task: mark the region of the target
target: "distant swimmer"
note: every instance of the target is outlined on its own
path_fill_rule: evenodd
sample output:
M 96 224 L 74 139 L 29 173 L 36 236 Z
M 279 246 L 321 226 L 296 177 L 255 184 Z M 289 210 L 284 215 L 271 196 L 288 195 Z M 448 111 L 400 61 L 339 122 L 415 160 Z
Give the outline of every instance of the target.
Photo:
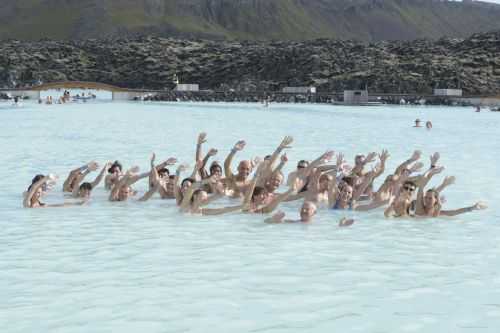
M 433 126 L 431 121 L 427 121 L 426 123 L 426 127 L 428 130 L 432 129 L 432 125 Z
M 481 110 L 480 106 L 478 104 L 476 107 L 476 111 L 474 112 L 480 112 Z
M 421 123 L 420 119 L 417 118 L 415 121 L 415 126 L 413 126 L 418 128 L 421 127 L 420 123 Z

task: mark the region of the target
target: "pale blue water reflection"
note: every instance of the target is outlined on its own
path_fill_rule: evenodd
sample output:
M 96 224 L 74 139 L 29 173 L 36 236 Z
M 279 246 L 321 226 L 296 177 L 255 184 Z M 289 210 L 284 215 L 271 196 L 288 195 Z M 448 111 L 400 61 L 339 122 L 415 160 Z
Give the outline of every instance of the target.
M 256 104 L 213 104 L 92 103 L 48 106 L 27 103 L 21 108 L 13 108 L 7 103 L 0 104 L 2 162 L 0 201 L 0 275 L 0 326 L 3 332 L 208 332 L 320 332 L 337 331 L 360 332 L 497 332 L 500 326 L 500 229 L 498 163 L 500 114 L 485 112 L 478 114 L 467 108 L 376 107 L 366 108 L 308 105 L 273 105 L 268 109 Z M 146 203 L 108 203 L 104 189 L 98 188 L 87 207 L 29 210 L 21 208 L 21 195 L 35 174 L 52 172 L 64 178 L 71 169 L 93 159 L 102 162 L 118 159 L 128 166 L 137 164 L 146 170 L 150 153 L 154 150 L 162 159 L 173 155 L 192 164 L 197 132 L 208 131 L 208 147 L 218 147 L 220 162 L 238 139 L 247 139 L 247 147 L 237 158 L 269 154 L 287 133 L 295 137 L 287 171 L 291 171 L 299 158 L 312 159 L 329 148 L 345 153 L 351 162 L 355 153 L 386 149 L 392 154 L 387 166 L 391 171 L 415 149 L 422 149 L 426 160 L 433 151 L 441 151 L 444 174 L 457 176 L 457 183 L 446 191 L 447 207 L 456 208 L 484 199 L 491 208 L 454 218 L 434 220 L 385 220 L 381 210 L 368 213 L 351 213 L 358 221 L 352 228 L 340 229 L 335 225 L 343 213 L 321 210 L 312 225 L 264 225 L 263 217 L 236 214 L 220 217 L 196 217 L 179 215 L 173 204 L 156 198 Z M 433 131 L 412 128 L 414 118 L 433 121 Z M 59 186 L 46 199 L 47 203 L 63 201 Z M 298 212 L 299 202 L 281 207 L 291 217 Z M 145 182 L 137 186 L 140 191 L 145 190 Z

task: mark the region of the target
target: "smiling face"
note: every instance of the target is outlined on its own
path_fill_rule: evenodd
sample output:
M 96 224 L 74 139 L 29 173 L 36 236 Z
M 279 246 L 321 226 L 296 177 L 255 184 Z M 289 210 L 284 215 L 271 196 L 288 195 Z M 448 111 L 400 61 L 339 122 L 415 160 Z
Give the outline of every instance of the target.
M 119 201 L 125 201 L 132 195 L 132 191 L 130 187 L 131 186 L 122 186 L 119 191 L 118 197 Z
M 317 208 L 315 204 L 311 202 L 306 201 L 302 206 L 300 212 L 300 217 L 302 222 L 310 222 L 313 216 L 316 214 Z
M 267 181 L 265 185 L 268 192 L 272 193 L 279 188 L 279 187 L 282 183 L 284 179 L 283 175 L 280 173 L 270 176 L 272 177 Z
M 245 179 L 248 177 L 252 170 L 251 162 L 247 160 L 240 162 L 238 168 L 238 176 L 243 179 Z
M 349 185 L 344 183 L 339 189 L 339 199 L 342 201 L 348 202 L 352 199 L 353 191 L 353 190 L 352 186 Z
M 431 208 L 435 206 L 438 203 L 438 199 L 435 191 L 431 190 L 427 190 L 424 197 L 424 204 L 426 208 Z

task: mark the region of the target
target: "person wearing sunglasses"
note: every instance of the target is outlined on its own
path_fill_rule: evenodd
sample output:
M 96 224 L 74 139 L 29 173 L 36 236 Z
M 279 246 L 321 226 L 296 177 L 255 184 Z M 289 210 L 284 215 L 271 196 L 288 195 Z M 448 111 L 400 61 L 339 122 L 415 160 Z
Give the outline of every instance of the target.
M 401 189 L 387 209 L 383 212 L 386 217 L 403 217 L 412 216 L 411 212 L 413 197 L 417 188 L 416 184 L 412 181 L 406 180 L 401 188 Z

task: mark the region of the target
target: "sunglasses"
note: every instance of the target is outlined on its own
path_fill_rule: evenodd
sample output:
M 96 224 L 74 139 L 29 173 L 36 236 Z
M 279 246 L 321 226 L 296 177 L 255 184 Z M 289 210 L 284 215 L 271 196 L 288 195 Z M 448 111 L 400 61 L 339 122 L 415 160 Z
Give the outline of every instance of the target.
M 300 169 L 306 168 L 308 166 L 302 165 L 298 165 L 297 168 Z

